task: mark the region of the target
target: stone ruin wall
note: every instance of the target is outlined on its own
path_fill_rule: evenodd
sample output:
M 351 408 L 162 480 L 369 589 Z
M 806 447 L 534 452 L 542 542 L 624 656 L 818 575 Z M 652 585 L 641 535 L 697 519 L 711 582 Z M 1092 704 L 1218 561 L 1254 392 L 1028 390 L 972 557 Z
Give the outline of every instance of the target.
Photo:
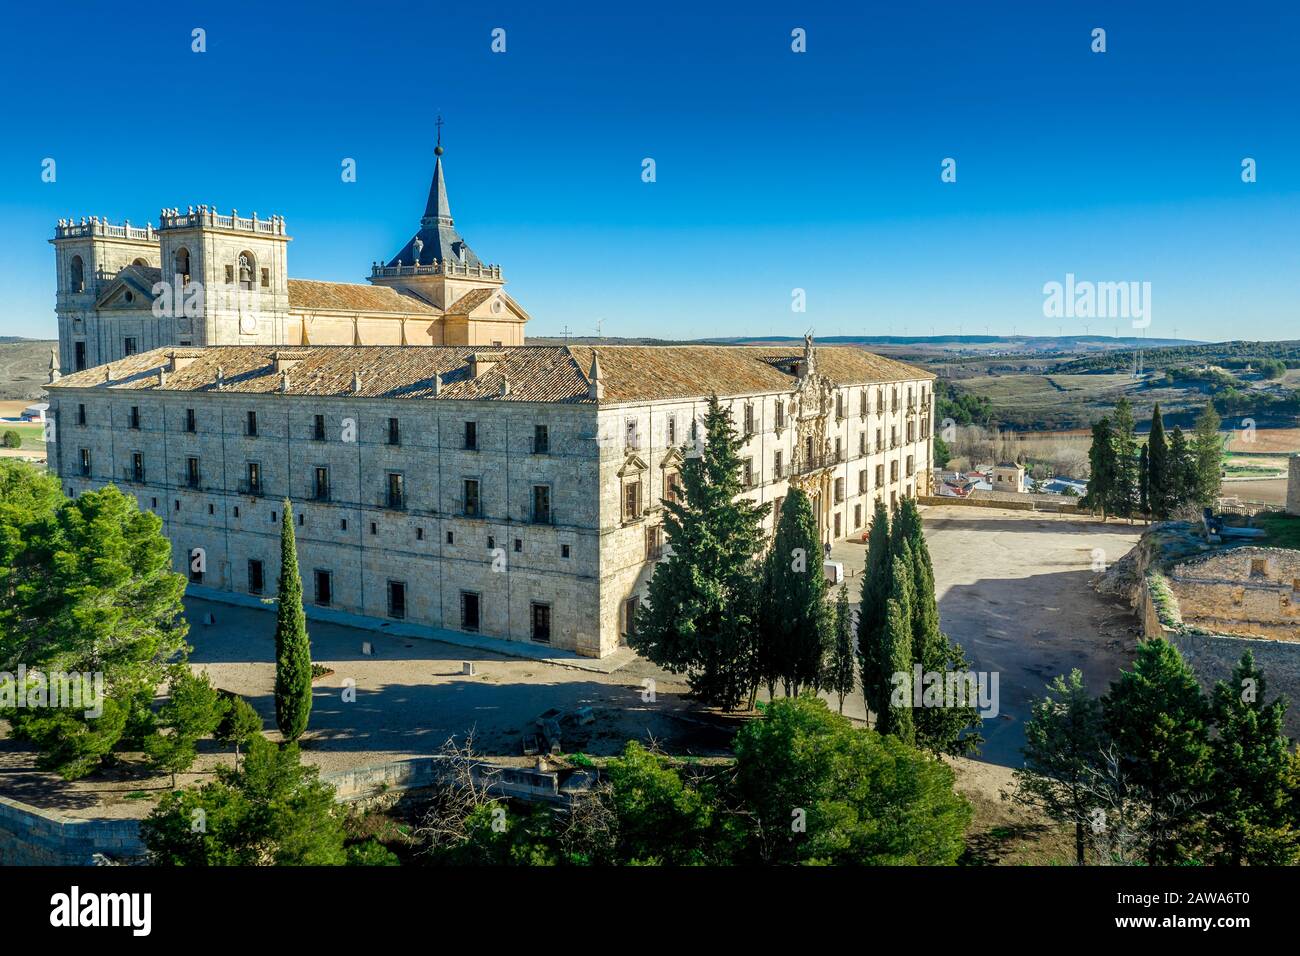
M 1166 576 L 1177 602 L 1182 621 L 1188 626 L 1230 635 L 1300 642 L 1300 551 L 1257 547 L 1241 547 L 1178 563 Z

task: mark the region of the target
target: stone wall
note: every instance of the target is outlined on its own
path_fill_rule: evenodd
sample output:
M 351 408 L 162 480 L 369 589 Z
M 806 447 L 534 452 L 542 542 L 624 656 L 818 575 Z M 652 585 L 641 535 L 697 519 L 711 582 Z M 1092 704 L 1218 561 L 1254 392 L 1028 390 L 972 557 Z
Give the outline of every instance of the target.
M 1216 632 L 1300 642 L 1300 550 L 1243 546 L 1180 562 L 1168 571 L 1169 586 L 1177 600 L 1182 620 L 1189 625 Z
M 76 819 L 0 797 L 0 866 L 36 865 L 57 866 L 93 865 L 95 854 L 101 854 L 114 861 L 127 862 L 143 857 L 145 850 L 139 835 L 139 822 L 131 819 Z

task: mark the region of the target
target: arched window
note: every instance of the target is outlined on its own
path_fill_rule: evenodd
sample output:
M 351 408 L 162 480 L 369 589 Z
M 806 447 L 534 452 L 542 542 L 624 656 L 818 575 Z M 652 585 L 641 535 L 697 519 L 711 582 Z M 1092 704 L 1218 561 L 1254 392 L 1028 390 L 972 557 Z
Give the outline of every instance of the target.
M 73 255 L 70 265 L 70 288 L 73 293 L 80 293 L 85 291 L 84 272 L 84 266 L 82 258 L 78 255 Z
M 186 248 L 180 247 L 174 254 L 174 274 L 179 275 L 183 282 L 188 282 L 190 275 L 190 254 Z
M 256 262 L 251 252 L 244 251 L 239 254 L 238 263 L 238 284 L 240 289 L 252 290 L 255 284 Z
M 149 266 L 147 260 L 141 257 L 139 257 L 132 261 L 132 266 L 145 267 Z

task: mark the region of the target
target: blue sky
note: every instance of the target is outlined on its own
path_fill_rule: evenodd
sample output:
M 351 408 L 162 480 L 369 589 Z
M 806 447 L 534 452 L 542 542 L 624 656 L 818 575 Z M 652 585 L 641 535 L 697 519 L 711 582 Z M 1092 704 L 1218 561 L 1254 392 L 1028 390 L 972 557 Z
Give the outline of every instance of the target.
M 827 4 L 674 5 L 655 2 L 616 16 L 596 5 L 279 3 L 66 3 L 9 8 L 0 40 L 6 138 L 0 153 L 0 334 L 53 335 L 53 225 L 61 215 L 157 222 L 159 208 L 203 203 L 288 218 L 291 276 L 361 282 L 373 259 L 391 257 L 418 225 L 431 172 L 435 114 L 443 113 L 448 189 L 458 228 L 483 260 L 502 264 L 512 293 L 532 313 L 531 335 L 591 334 L 599 319 L 606 335 L 884 334 L 1085 332 L 1082 319 L 1044 319 L 1042 285 L 1073 273 L 1081 280 L 1151 282 L 1151 336 L 1300 338 L 1300 12 L 1294 4 L 1030 2 L 869 4 L 850 14 Z M 1090 52 L 1092 28 L 1106 28 L 1107 53 Z M 1258 161 L 1258 182 L 1241 183 L 1242 158 Z M 1130 333 L 1120 322 L 1091 321 L 1089 331 Z M 207 53 L 191 53 L 192 28 L 206 30 Z M 791 30 L 806 29 L 807 53 L 791 52 Z M 956 159 L 957 182 L 941 183 L 940 163 Z M 57 160 L 57 182 L 41 182 L 43 158 Z M 343 158 L 357 160 L 357 182 L 340 180 Z M 506 30 L 506 53 L 491 52 L 491 30 Z M 657 182 L 641 182 L 643 158 L 655 159 Z M 792 312 L 792 289 L 805 289 L 807 312 Z

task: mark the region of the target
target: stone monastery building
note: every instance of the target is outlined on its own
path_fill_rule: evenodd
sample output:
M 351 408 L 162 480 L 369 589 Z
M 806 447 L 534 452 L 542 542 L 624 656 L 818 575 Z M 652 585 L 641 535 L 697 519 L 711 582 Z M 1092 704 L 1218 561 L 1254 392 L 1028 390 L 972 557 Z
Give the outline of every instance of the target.
M 608 655 L 626 640 L 656 561 L 664 557 L 663 501 L 678 495 L 681 464 L 695 452 L 708 396 L 719 395 L 743 437 L 745 495 L 778 506 L 792 486 L 810 494 L 824 542 L 862 535 L 875 503 L 929 492 L 933 410 L 933 375 L 853 347 L 801 347 L 524 345 L 525 312 L 504 291 L 500 267 L 482 264 L 452 226 L 439 156 L 421 229 L 387 265 L 374 264 L 368 286 L 287 279 L 285 220 L 222 216 L 205 207 L 164 211 L 160 227 L 61 222 L 55 236 L 62 369 L 51 374 L 49 462 L 69 494 L 114 483 L 162 518 L 177 567 L 204 596 L 275 594 L 282 501 L 292 499 L 308 615 L 342 612 L 414 625 L 554 646 L 588 656 Z M 155 314 L 165 274 L 180 286 L 222 287 L 181 316 Z

